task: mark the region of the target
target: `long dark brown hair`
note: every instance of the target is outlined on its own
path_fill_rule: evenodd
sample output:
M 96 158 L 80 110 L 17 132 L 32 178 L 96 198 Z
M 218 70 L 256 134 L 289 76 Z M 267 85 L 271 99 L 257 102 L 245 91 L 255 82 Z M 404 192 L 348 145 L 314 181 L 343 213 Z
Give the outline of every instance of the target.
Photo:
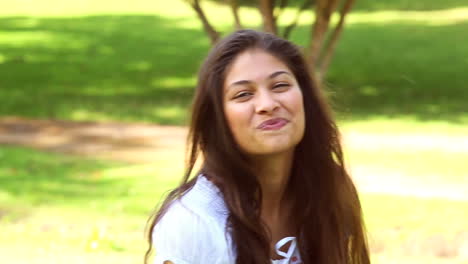
M 193 105 L 191 122 L 188 139 L 188 161 L 185 175 L 181 184 L 168 194 L 161 207 L 151 218 L 148 232 L 149 248 L 146 255 L 146 261 L 152 250 L 152 234 L 154 227 L 168 209 L 172 201 L 179 198 L 195 184 L 196 178 L 191 176 L 197 159 L 202 155 L 202 164 L 200 173 L 207 175 L 220 189 L 229 212 L 226 232 L 230 232 L 235 249 L 237 264 L 271 264 L 270 243 L 270 233 L 260 218 L 262 189 L 252 170 L 251 163 L 245 153 L 241 151 L 228 126 L 223 109 L 223 86 L 228 68 L 240 53 L 253 48 L 264 50 L 285 63 L 294 75 L 302 91 L 305 116 L 305 131 L 302 141 L 296 146 L 290 180 L 287 187 L 287 193 L 294 193 L 292 219 L 303 263 L 312 264 L 370 264 L 360 203 L 356 189 L 345 168 L 338 130 L 329 107 L 318 86 L 313 79 L 299 48 L 290 42 L 271 34 L 250 30 L 240 30 L 224 38 L 212 49 L 200 69 Z

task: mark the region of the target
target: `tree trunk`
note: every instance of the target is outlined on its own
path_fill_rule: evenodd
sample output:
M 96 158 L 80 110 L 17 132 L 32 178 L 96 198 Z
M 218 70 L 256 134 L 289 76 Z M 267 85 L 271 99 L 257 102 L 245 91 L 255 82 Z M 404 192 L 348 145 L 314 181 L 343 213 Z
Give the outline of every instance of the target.
M 274 1 L 272 0 L 259 0 L 259 7 L 263 20 L 263 25 L 264 31 L 269 32 L 275 34 L 277 33 L 276 21 L 275 20 L 273 12 L 274 10 Z
M 291 32 L 296 26 L 299 20 L 301 13 L 309 8 L 315 9 L 315 20 L 310 30 L 311 37 L 310 42 L 305 50 L 307 63 L 308 63 L 312 74 L 313 74 L 318 84 L 322 83 L 324 77 L 327 72 L 335 50 L 338 41 L 343 29 L 346 15 L 349 13 L 356 0 L 303 0 L 303 4 L 297 8 L 297 13 L 289 25 L 284 28 L 283 37 L 288 38 Z M 279 29 L 277 24 L 279 17 L 288 5 L 290 1 L 286 0 L 258 0 L 258 7 L 261 13 L 263 21 L 263 30 L 271 33 L 277 35 L 279 34 Z M 186 0 L 194 10 L 202 23 L 204 30 L 209 37 L 212 44 L 216 43 L 220 39 L 220 35 L 210 23 L 200 4 L 200 0 Z M 233 16 L 236 29 L 242 29 L 241 19 L 239 15 L 239 0 L 223 0 L 230 5 Z M 332 15 L 340 3 L 339 20 L 335 27 L 329 33 L 330 21 Z
M 205 31 L 208 35 L 212 44 L 214 44 L 219 40 L 220 36 L 220 35 L 209 22 L 201 6 L 200 5 L 199 0 L 194 0 L 191 4 L 192 8 L 194 9 L 202 23 Z
M 344 24 L 346 15 L 348 14 L 356 0 L 344 0 L 346 1 L 340 11 L 340 18 L 338 23 L 335 27 L 333 31 L 331 36 L 327 42 L 324 50 L 321 55 L 320 62 L 320 78 L 326 75 L 337 43 L 343 29 Z
M 237 1 L 238 0 L 229 0 L 229 5 L 230 3 L 231 10 L 233 14 L 235 25 L 236 30 L 238 30 L 242 28 L 242 26 L 240 18 L 238 12 L 239 7 Z
M 338 1 L 336 0 L 317 0 L 315 10 L 315 21 L 313 25 L 311 35 L 312 35 L 311 42 L 309 46 L 308 54 L 307 59 L 308 59 L 308 63 L 313 74 L 317 77 L 317 80 L 320 84 L 322 81 L 320 72 L 321 70 L 318 66 L 318 60 L 320 56 L 324 42 L 326 33 L 328 29 L 331 15 L 335 9 Z

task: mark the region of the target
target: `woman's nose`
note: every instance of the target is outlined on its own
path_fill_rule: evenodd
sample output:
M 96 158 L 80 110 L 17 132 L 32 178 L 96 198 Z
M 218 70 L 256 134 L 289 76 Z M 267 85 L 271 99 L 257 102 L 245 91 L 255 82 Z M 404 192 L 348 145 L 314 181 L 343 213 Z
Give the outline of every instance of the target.
M 262 91 L 264 92 L 259 92 L 257 93 L 257 97 L 255 101 L 256 113 L 261 114 L 269 114 L 273 112 L 279 108 L 279 104 L 275 97 L 274 96 L 270 91 Z

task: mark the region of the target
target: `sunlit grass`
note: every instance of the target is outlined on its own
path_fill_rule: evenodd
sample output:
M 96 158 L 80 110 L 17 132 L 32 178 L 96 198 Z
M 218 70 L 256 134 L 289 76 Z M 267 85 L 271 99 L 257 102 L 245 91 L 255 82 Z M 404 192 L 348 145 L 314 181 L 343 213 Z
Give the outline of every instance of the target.
M 369 239 L 372 252 L 372 257 L 375 263 L 465 263 L 466 257 L 463 252 L 467 237 L 468 227 L 465 220 L 468 216 L 468 203 L 443 200 L 439 199 L 422 199 L 384 195 L 369 195 L 363 194 L 362 198 L 364 214 L 369 233 Z
M 429 25 L 438 26 L 460 23 L 468 21 L 468 7 L 462 7 L 445 10 L 425 11 L 385 11 L 363 12 L 358 12 L 354 14 L 350 14 L 347 18 L 347 24 L 367 23 L 380 24 L 403 23 L 417 23 L 423 25 Z
M 182 153 L 164 154 L 153 164 L 127 164 L 112 162 L 94 161 L 72 156 L 64 156 L 19 148 L 4 147 L 0 151 L 2 158 L 0 164 L 0 176 L 2 183 L 0 187 L 0 207 L 2 230 L 0 241 L 0 251 L 4 259 L 16 259 L 15 263 L 25 263 L 32 260 L 36 263 L 46 263 L 68 255 L 73 260 L 68 263 L 108 263 L 132 263 L 139 262 L 146 247 L 143 236 L 145 222 L 151 210 L 168 190 L 177 184 L 182 174 Z M 363 202 L 364 213 L 369 232 L 373 258 L 380 259 L 377 263 L 389 263 L 393 260 L 410 261 L 414 263 L 434 263 L 439 258 L 427 256 L 443 249 L 441 245 L 432 245 L 428 242 L 436 238 L 451 248 L 459 247 L 457 238 L 468 228 L 465 222 L 468 216 L 467 203 L 438 199 L 428 199 L 364 193 L 361 197 Z M 461 258 L 450 257 L 451 263 L 463 263 Z M 397 159 L 404 163 L 412 164 L 411 160 L 401 160 L 397 157 L 385 157 L 389 159 Z M 16 254 L 25 248 L 29 248 L 27 254 Z M 464 179 L 460 177 L 458 182 L 462 183 Z
M 11 1 L 0 12 L 0 16 L 30 16 L 28 20 L 20 19 L 11 23 L 17 27 L 32 28 L 38 25 L 38 18 L 45 17 L 74 17 L 111 14 L 118 15 L 159 15 L 170 18 L 183 18 L 174 23 L 174 27 L 197 29 L 201 26 L 193 11 L 188 4 L 181 1 L 173 1 L 167 2 L 142 0 L 134 1 L 130 7 L 126 1 L 101 1 L 97 2 L 77 1 L 71 3 L 54 0 L 43 0 L 40 7 L 32 5 L 24 5 L 21 0 Z M 393 23 L 404 22 L 409 23 L 414 22 L 429 25 L 444 25 L 468 21 L 468 7 L 462 5 L 442 10 L 433 9 L 425 10 L 412 9 L 400 10 L 383 8 L 383 10 L 367 10 L 359 6 L 347 18 L 347 24 L 362 23 Z M 217 16 L 210 16 L 209 19 L 221 29 L 225 30 L 232 26 L 233 17 L 228 6 L 204 1 L 203 6 L 208 14 L 216 12 Z M 240 13 L 245 25 L 252 27 L 258 27 L 261 23 L 260 15 L 257 9 L 249 7 L 240 7 Z M 296 13 L 295 9 L 287 8 L 280 18 L 280 24 L 285 26 L 292 20 Z M 310 25 L 314 18 L 313 12 L 305 11 L 301 16 L 298 25 Z M 331 18 L 334 22 L 338 21 L 338 13 Z
M 195 87 L 196 83 L 196 81 L 195 77 L 187 78 L 181 78 L 167 77 L 165 78 L 157 79 L 152 82 L 153 86 L 158 87 L 163 87 L 167 88 L 184 86 L 189 87 Z
M 468 177 L 466 161 L 468 158 L 468 149 L 463 152 L 445 152 L 441 149 L 428 150 L 426 149 L 417 149 L 409 144 L 407 147 L 402 146 L 391 149 L 387 146 L 379 147 L 377 146 L 373 149 L 357 146 L 347 152 L 351 164 L 357 166 L 368 166 L 377 170 L 380 168 L 380 173 L 387 174 L 396 173 L 413 180 L 418 180 L 428 184 L 436 185 L 442 183 L 454 185 L 459 184 L 465 184 L 468 188 Z M 427 142 L 428 146 L 431 143 Z
M 461 124 L 453 124 L 452 122 L 446 121 L 433 120 L 421 121 L 416 118 L 406 117 L 401 117 L 392 119 L 384 116 L 377 115 L 374 117 L 366 118 L 359 120 L 354 120 L 345 118 L 339 119 L 338 123 L 343 133 L 351 132 L 362 133 L 389 134 L 388 135 L 408 134 L 413 135 L 421 134 L 422 131 L 424 135 L 429 135 L 461 136 L 468 135 L 468 126 Z
M 15 16 L 22 15 L 40 17 L 62 17 L 111 14 L 154 14 L 163 9 L 169 7 L 173 8 L 172 12 L 174 15 L 185 16 L 191 11 L 187 4 L 180 1 L 162 1 L 140 0 L 134 0 L 131 5 L 126 1 L 122 0 L 80 1 L 42 0 L 38 2 L 26 4 L 24 0 L 12 0 L 2 4 L 2 8 L 0 11 L 0 15 L 7 16 Z
M 3 227 L 0 239 L 2 258 L 10 261 L 21 249 L 29 248 L 28 253 L 16 258 L 15 263 L 26 263 L 31 260 L 35 263 L 46 263 L 64 256 L 70 256 L 73 260 L 66 263 L 81 263 L 84 259 L 86 263 L 106 263 L 111 260 L 115 263 L 135 263 L 140 261 L 146 247 L 143 237 L 145 222 L 151 210 L 158 202 L 164 193 L 177 183 L 182 172 L 180 159 L 176 156 L 166 153 L 154 164 L 138 165 L 88 160 L 81 157 L 65 156 L 19 148 L 3 147 L 0 150 L 0 177 L 2 184 L 0 188 L 0 222 Z

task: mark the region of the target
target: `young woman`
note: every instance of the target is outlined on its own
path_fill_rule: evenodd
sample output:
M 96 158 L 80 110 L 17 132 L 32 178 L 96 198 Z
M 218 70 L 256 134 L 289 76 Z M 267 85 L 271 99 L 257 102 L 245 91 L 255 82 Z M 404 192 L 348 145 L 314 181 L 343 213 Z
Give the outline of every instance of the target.
M 348 263 L 365 264 L 369 262 L 360 204 L 357 192 L 344 166 L 338 131 L 327 104 L 311 76 L 299 49 L 291 43 L 271 34 L 248 30 L 240 30 L 221 40 L 210 52 L 199 72 L 198 85 L 195 95 L 189 137 L 189 162 L 183 183 L 170 193 L 152 220 L 149 234 L 150 246 L 147 257 L 154 247 L 156 263 L 220 263 L 255 264 L 280 263 L 335 264 Z M 202 156 L 202 166 L 197 176 L 189 179 L 198 156 Z

